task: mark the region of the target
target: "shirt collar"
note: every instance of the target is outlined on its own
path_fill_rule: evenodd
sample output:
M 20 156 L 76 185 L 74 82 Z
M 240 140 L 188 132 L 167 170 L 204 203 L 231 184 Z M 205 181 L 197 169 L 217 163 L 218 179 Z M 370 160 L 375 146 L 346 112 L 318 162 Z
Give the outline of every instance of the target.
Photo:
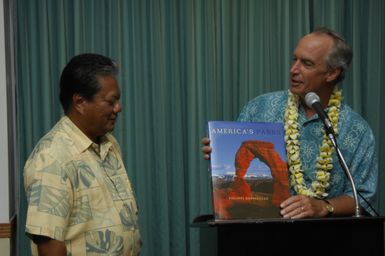
M 299 124 L 302 124 L 300 125 L 310 122 L 315 122 L 319 121 L 319 117 L 317 113 L 316 113 L 312 116 L 309 119 L 306 115 L 306 113 L 303 104 L 299 104 L 299 111 L 298 109 L 299 117 Z M 328 113 L 329 108 L 328 106 L 325 110 L 326 113 Z
M 63 116 L 60 121 L 61 122 L 63 126 L 65 131 L 66 131 L 70 134 L 73 141 L 75 145 L 79 150 L 79 152 L 83 152 L 90 148 L 91 146 L 95 151 L 95 152 L 103 158 L 106 156 L 109 150 L 112 145 L 107 136 L 105 135 L 101 137 L 99 145 L 95 143 L 82 132 L 72 121 L 68 116 Z

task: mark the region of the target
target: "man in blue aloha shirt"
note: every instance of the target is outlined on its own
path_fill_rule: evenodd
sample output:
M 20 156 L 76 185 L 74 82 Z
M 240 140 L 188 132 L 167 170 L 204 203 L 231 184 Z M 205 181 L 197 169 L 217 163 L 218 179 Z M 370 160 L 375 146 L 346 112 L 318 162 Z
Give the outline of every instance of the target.
M 323 123 L 314 110 L 306 105 L 304 100 L 306 93 L 315 92 L 320 98 L 320 103 L 331 120 L 336 134 L 336 140 L 348 166 L 359 194 L 359 204 L 366 213 L 374 214 L 368 203 L 373 202 L 377 190 L 378 170 L 375 141 L 372 131 L 367 122 L 342 101 L 342 91 L 338 89 L 337 85 L 343 78 L 352 58 L 352 50 L 340 36 L 335 32 L 326 28 L 320 28 L 305 36 L 299 41 L 293 55 L 293 62 L 290 71 L 290 90 L 269 93 L 256 97 L 246 105 L 239 116 L 238 121 L 266 122 L 279 122 L 285 124 L 285 139 L 288 158 L 291 192 L 292 196 L 281 203 L 281 213 L 284 218 L 301 218 L 335 216 L 353 216 L 356 212 L 356 207 L 351 185 L 342 168 L 329 140 L 325 135 Z M 211 151 L 208 138 L 204 138 L 201 142 L 205 145 L 202 150 L 207 160 Z

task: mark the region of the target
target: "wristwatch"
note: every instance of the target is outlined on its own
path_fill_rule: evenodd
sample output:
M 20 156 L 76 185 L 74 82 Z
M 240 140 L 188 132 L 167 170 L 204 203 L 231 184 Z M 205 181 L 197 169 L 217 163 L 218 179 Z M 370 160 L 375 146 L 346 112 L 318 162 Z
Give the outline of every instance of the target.
M 325 216 L 329 216 L 333 214 L 334 212 L 334 208 L 330 203 L 330 202 L 325 199 L 322 200 L 327 204 L 325 206 L 328 212 L 329 213 Z

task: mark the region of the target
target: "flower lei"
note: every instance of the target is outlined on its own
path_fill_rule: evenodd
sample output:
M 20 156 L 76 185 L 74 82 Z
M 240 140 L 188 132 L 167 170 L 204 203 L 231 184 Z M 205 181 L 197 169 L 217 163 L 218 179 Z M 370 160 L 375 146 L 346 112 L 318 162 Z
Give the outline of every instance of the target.
M 299 133 L 298 112 L 299 96 L 292 94 L 289 90 L 288 97 L 288 101 L 285 113 L 285 135 L 286 149 L 288 156 L 288 160 L 290 176 L 290 183 L 294 190 L 299 194 L 321 199 L 327 197 L 328 193 L 326 191 L 329 187 L 330 172 L 333 168 L 332 155 L 334 148 L 331 142 L 324 131 L 323 134 L 323 140 L 320 149 L 320 154 L 317 158 L 316 169 L 316 180 L 312 181 L 311 188 L 307 187 L 304 181 L 302 167 L 301 169 Z M 328 115 L 336 135 L 338 132 L 337 128 L 339 117 L 339 112 L 341 104 L 342 95 L 342 91 L 336 87 L 333 92 L 329 100 L 328 106 L 329 108 Z

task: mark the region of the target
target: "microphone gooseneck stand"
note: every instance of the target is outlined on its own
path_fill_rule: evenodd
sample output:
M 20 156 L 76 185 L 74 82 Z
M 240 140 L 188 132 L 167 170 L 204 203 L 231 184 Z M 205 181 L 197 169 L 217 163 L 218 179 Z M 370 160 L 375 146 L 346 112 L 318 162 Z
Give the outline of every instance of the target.
M 362 217 L 359 204 L 358 199 L 357 192 L 354 181 L 348 167 L 340 150 L 338 146 L 337 145 L 335 138 L 333 134 L 329 132 L 327 132 L 327 135 L 331 141 L 335 149 L 340 163 L 345 173 L 351 184 L 354 198 L 355 202 L 355 214 L 352 216 L 355 217 Z
M 334 136 L 334 131 L 331 123 L 326 113 L 325 113 L 321 104 L 319 96 L 315 92 L 310 92 L 305 95 L 305 102 L 308 107 L 313 109 L 318 114 L 324 125 L 325 131 L 327 135 L 331 141 L 337 153 L 338 158 L 341 165 L 352 187 L 355 204 L 355 212 L 354 217 L 361 217 L 360 208 L 358 200 L 357 192 L 354 181 L 352 177 L 348 167 L 338 146 L 336 140 Z

